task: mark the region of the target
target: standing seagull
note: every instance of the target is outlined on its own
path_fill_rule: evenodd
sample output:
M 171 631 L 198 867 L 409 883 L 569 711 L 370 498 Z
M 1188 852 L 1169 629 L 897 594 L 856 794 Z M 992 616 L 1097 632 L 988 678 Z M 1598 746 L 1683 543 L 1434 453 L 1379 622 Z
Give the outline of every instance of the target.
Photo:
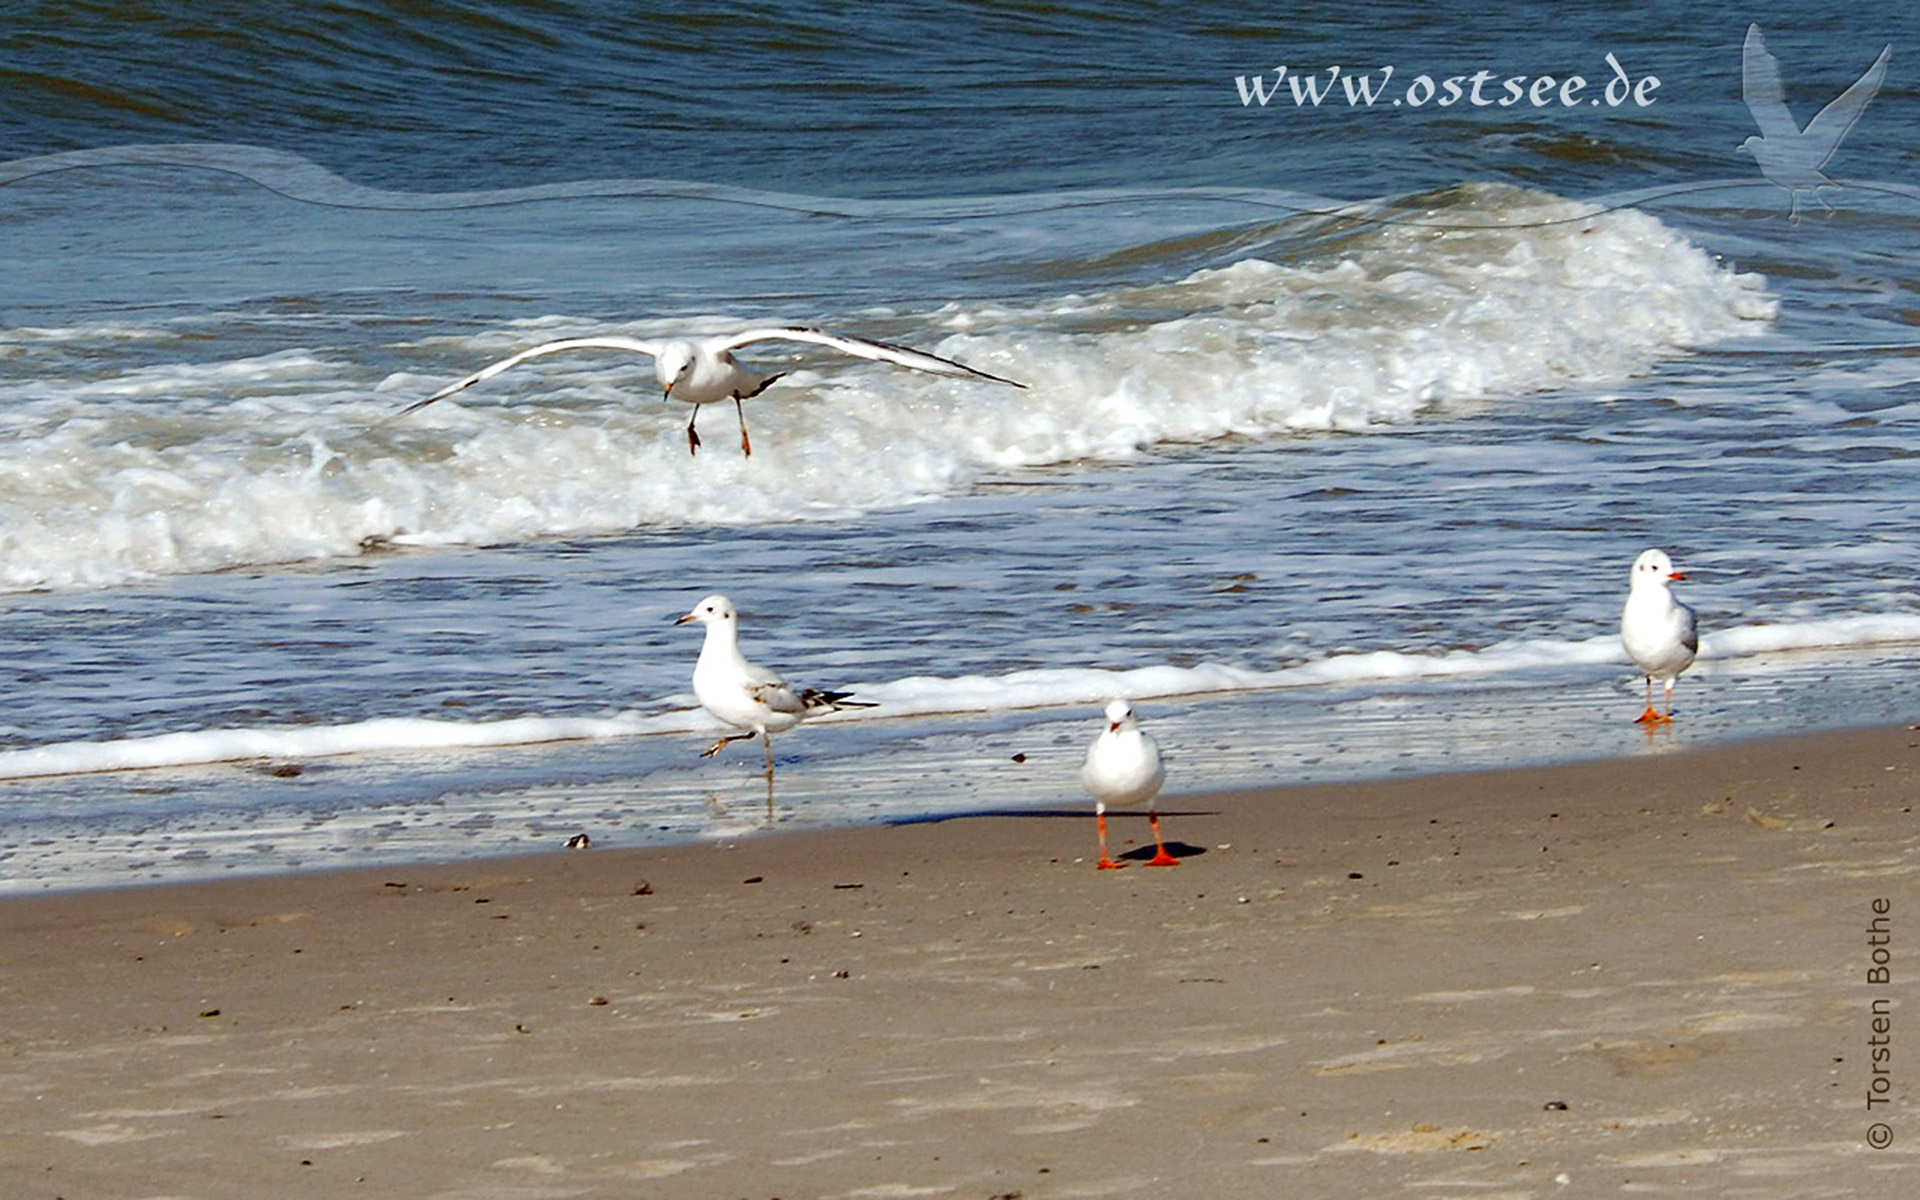
M 705 640 L 692 676 L 694 692 L 704 708 L 721 721 L 747 732 L 723 736 L 702 752 L 702 758 L 714 755 L 731 742 L 760 736 L 764 743 L 769 802 L 770 807 L 774 771 L 769 733 L 791 729 L 806 718 L 851 707 L 875 707 L 849 700 L 850 693 L 791 688 L 777 673 L 748 661 L 737 646 L 738 619 L 733 604 L 724 594 L 709 595 L 674 623 L 698 622 L 706 626 Z
M 1778 60 L 1767 50 L 1759 27 L 1750 23 L 1743 46 L 1743 98 L 1762 135 L 1746 138 L 1737 149 L 1753 155 L 1764 177 L 1790 193 L 1790 223 L 1798 224 L 1800 193 L 1807 192 L 1831 211 L 1819 194 L 1821 188 L 1840 186 L 1821 171 L 1883 82 L 1890 54 L 1890 43 L 1881 52 L 1866 73 L 1822 109 L 1802 130 L 1786 105 Z
M 618 336 L 581 337 L 554 341 L 535 346 L 487 366 L 398 412 L 397 419 L 538 356 L 579 349 L 614 349 L 652 356 L 665 396 L 694 406 L 687 428 L 690 455 L 702 444 L 694 426 L 700 405 L 732 399 L 739 417 L 743 455 L 752 454 L 741 401 L 756 396 L 787 372 L 761 373 L 739 364 L 731 352 L 749 344 L 767 341 L 803 342 L 827 346 L 847 354 L 940 375 L 973 379 L 1024 388 L 1024 384 L 995 376 L 940 357 L 904 347 L 805 327 L 761 328 L 698 340 L 684 339 L 650 341 Z
M 1176 866 L 1178 860 L 1169 854 L 1161 837 L 1158 814 L 1152 804 L 1164 781 L 1165 774 L 1155 740 L 1139 728 L 1128 702 L 1116 698 L 1105 707 L 1106 727 L 1089 748 L 1081 775 L 1084 788 L 1096 801 L 1096 816 L 1100 853 L 1097 869 L 1117 869 L 1122 865 L 1109 857 L 1106 836 L 1106 806 L 1148 803 L 1150 824 L 1158 853 L 1146 864 L 1152 866 Z
M 1639 555 L 1630 572 L 1630 592 L 1621 617 L 1622 643 L 1632 660 L 1645 674 L 1647 681 L 1647 708 L 1637 721 L 1652 726 L 1671 722 L 1671 695 L 1678 675 L 1693 662 L 1699 645 L 1695 611 L 1672 596 L 1669 583 L 1686 577 L 1674 568 L 1666 552 L 1650 548 Z M 1666 712 L 1656 713 L 1652 704 L 1652 685 L 1657 677 L 1665 684 Z

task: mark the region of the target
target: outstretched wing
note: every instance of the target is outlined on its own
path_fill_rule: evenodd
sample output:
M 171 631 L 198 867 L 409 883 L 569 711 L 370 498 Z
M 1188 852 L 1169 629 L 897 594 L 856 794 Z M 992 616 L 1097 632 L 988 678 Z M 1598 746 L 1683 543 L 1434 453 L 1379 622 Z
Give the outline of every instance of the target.
M 657 343 L 616 336 L 601 336 L 558 340 L 535 346 L 487 366 L 425 398 L 410 405 L 395 414 L 396 419 L 499 374 L 527 360 L 553 353 L 579 349 L 615 349 L 655 356 L 659 352 Z
M 1766 48 L 1758 24 L 1750 24 L 1743 44 L 1742 71 L 1743 99 L 1765 139 L 1782 138 L 1784 144 L 1798 138 L 1801 131 L 1785 104 L 1784 91 L 1777 59 Z
M 749 330 L 719 339 L 710 344 L 716 352 L 735 349 L 753 343 L 765 341 L 792 341 L 826 346 L 854 356 L 946 376 L 977 379 L 1022 388 L 1026 385 L 981 371 L 957 362 L 910 348 L 806 327 L 780 327 Z
M 1808 124 L 1804 134 L 1812 149 L 1820 155 L 1817 166 L 1823 166 L 1881 86 L 1885 76 L 1891 48 L 1889 43 L 1882 51 L 1866 73 L 1819 112 Z

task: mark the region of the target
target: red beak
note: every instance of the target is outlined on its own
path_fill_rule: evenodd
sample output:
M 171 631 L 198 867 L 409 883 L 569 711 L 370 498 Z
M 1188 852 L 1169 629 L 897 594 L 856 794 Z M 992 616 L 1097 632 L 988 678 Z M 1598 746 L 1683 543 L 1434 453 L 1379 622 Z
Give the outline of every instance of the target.
M 1683 573 L 1679 571 L 1673 571 L 1668 577 L 1670 581 L 1675 581 L 1686 580 L 1687 576 Z

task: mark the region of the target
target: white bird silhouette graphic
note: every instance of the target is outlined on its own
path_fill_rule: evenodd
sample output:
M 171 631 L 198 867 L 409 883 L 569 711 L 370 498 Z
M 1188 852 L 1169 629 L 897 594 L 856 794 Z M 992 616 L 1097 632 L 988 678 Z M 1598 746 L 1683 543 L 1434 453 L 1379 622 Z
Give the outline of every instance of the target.
M 1822 109 L 1802 130 L 1787 107 L 1778 61 L 1767 49 L 1758 24 L 1750 24 L 1743 45 L 1743 98 L 1761 133 L 1744 140 L 1737 149 L 1753 156 L 1765 178 L 1790 193 L 1789 223 L 1798 224 L 1802 192 L 1810 193 L 1825 209 L 1833 210 L 1819 194 L 1819 189 L 1840 187 L 1821 171 L 1884 81 L 1891 45 L 1884 48 L 1866 73 Z

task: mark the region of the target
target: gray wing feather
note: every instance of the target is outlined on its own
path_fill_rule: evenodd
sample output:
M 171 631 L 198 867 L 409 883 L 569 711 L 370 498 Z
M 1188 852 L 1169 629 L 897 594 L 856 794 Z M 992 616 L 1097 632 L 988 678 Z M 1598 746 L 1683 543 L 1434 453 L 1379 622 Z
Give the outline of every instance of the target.
M 1022 388 L 1026 385 L 981 371 L 961 363 L 907 347 L 805 327 L 782 327 L 747 330 L 723 339 L 716 348 L 730 350 L 761 341 L 792 341 L 826 346 L 854 356 L 893 364 L 945 376 L 977 379 Z
M 784 683 L 776 681 L 772 683 L 762 683 L 752 686 L 750 690 L 755 698 L 773 711 L 785 713 L 804 715 L 807 709 L 803 699 Z
M 809 716 L 851 708 L 872 708 L 878 705 L 850 700 L 852 693 L 803 689 L 796 692 L 784 682 L 754 686 L 751 690 L 754 696 L 774 711 Z
M 395 414 L 396 419 L 497 375 L 529 359 L 553 353 L 579 349 L 614 349 L 657 356 L 657 343 L 616 336 L 601 336 L 558 340 L 538 345 L 491 364 L 425 398 L 410 405 Z

